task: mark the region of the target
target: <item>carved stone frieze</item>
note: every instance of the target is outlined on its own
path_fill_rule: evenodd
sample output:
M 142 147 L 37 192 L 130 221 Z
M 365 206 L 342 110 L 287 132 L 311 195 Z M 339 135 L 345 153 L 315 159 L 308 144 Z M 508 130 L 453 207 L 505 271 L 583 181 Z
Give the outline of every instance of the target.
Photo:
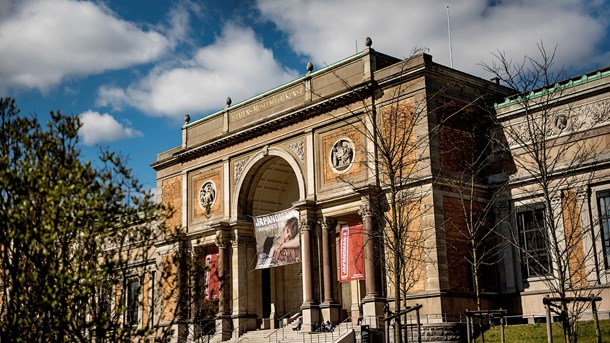
M 601 124 L 610 122 L 610 100 L 604 100 L 572 108 L 559 108 L 554 112 L 552 108 L 544 114 L 540 114 L 539 117 L 530 116 L 530 119 L 512 125 L 508 132 L 507 139 L 511 146 L 516 145 L 524 144 L 533 140 L 540 140 L 544 137 L 548 138 L 564 134 L 577 132 L 581 130 L 586 130 Z

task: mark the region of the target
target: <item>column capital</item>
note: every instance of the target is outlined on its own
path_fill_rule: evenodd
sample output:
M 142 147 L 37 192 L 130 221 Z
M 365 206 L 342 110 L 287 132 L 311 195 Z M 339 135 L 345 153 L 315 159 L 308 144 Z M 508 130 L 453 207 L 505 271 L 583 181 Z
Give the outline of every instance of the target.
M 222 248 L 226 248 L 229 246 L 231 239 L 230 225 L 225 222 L 221 222 L 212 225 L 211 228 L 215 230 L 215 243 L 217 247 Z
M 300 220 L 300 227 L 301 231 L 310 231 L 314 230 L 317 223 L 315 219 L 316 218 L 311 217 L 307 215 L 301 215 Z
M 368 202 L 361 204 L 359 211 L 358 212 L 360 216 L 365 217 L 372 217 L 373 215 L 373 209 L 370 203 Z
M 321 218 L 318 223 L 322 229 L 323 230 L 331 230 L 335 228 L 337 224 L 337 219 L 333 217 L 328 217 L 324 216 L 326 217 Z
M 240 234 L 236 233 L 234 238 L 231 242 L 233 248 L 237 248 L 241 246 L 250 247 L 256 247 L 256 242 L 255 238 L 251 236 L 247 236 Z
M 224 231 L 217 231 L 216 234 L 215 243 L 217 247 L 223 249 L 228 248 L 228 247 L 230 243 L 230 237 L 227 235 L 222 232 Z

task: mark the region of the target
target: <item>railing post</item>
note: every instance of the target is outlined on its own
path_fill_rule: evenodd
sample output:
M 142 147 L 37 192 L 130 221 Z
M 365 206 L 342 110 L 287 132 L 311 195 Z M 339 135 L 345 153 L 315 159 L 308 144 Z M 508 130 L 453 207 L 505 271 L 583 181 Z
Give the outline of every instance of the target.
M 419 307 L 416 311 L 416 321 L 417 329 L 418 339 L 418 343 L 421 343 L 421 331 L 420 320 Z
M 595 327 L 597 340 L 597 343 L 601 343 L 601 335 L 599 323 L 596 303 L 596 299 L 592 297 L 591 302 L 592 313 L 594 320 Z
M 472 335 L 471 331 L 471 327 L 470 322 L 471 324 L 471 318 L 468 314 L 468 308 L 465 313 L 466 318 L 467 330 L 467 342 L 470 343 L 472 342 L 471 335 Z
M 546 311 L 547 333 L 547 342 L 549 343 L 553 343 L 552 330 L 552 324 L 551 307 L 551 303 L 549 302 L 543 301 L 544 305 L 545 303 Z

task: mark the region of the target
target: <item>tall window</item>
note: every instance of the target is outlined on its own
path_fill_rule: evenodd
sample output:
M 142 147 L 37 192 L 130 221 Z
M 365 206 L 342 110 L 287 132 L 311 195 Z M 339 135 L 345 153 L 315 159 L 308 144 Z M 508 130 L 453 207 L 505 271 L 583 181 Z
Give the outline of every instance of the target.
M 532 277 L 548 275 L 550 270 L 550 262 L 547 243 L 548 239 L 548 234 L 544 222 L 544 208 L 541 206 L 536 206 L 519 209 L 517 213 L 517 223 L 522 251 L 521 255 L 522 269 L 524 277 Z
M 598 199 L 599 217 L 601 228 L 602 239 L 603 243 L 605 267 L 610 269 L 610 191 L 606 191 L 598 193 Z
M 140 286 L 140 282 L 138 278 L 132 278 L 127 280 L 127 303 L 126 324 L 131 325 L 138 325 L 139 304 Z

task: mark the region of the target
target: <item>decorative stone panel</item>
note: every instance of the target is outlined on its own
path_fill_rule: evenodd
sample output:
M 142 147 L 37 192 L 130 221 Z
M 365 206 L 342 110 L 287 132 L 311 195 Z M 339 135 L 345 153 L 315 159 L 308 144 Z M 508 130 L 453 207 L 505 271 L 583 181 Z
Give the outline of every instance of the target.
M 220 167 L 215 169 L 195 174 L 190 177 L 189 188 L 190 200 L 189 202 L 191 217 L 194 222 L 215 216 L 222 215 L 223 209 L 223 193 L 222 189 L 223 185 L 221 176 L 223 171 Z
M 366 171 L 365 140 L 362 133 L 364 129 L 361 124 L 354 124 L 320 136 L 321 144 L 321 148 L 319 154 L 321 177 L 321 185 L 326 186 L 335 183 L 341 183 L 357 181 L 364 176 Z
M 172 208 L 174 212 L 172 216 L 166 219 L 166 225 L 168 229 L 172 231 L 176 229 L 181 227 L 182 223 L 182 204 L 181 200 L 182 186 L 182 177 L 183 176 L 179 175 L 162 181 L 162 197 L 164 205 Z

